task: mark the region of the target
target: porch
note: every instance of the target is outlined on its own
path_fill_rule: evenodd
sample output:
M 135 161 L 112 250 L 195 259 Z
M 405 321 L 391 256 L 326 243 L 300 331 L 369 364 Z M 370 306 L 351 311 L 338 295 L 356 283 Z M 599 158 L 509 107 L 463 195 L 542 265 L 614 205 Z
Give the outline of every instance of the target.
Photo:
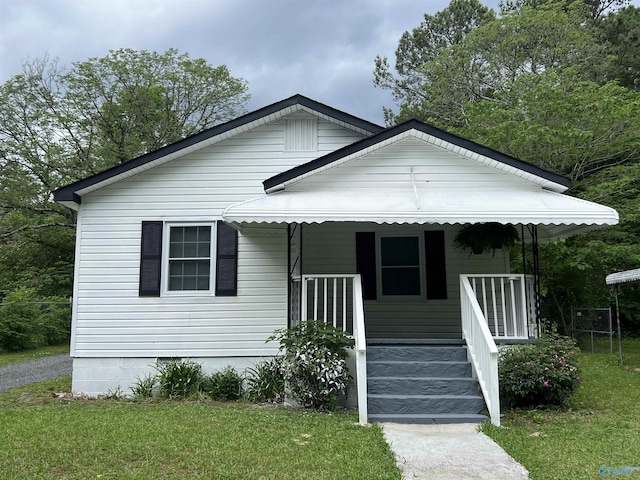
M 366 310 L 368 302 L 364 301 L 361 275 L 357 274 L 309 274 L 292 278 L 290 293 L 291 319 L 293 325 L 301 319 L 311 319 L 323 321 L 353 335 L 355 340 L 353 374 L 355 380 L 360 424 L 365 424 L 371 419 L 392 421 L 431 422 L 479 421 L 486 417 L 466 410 L 482 410 L 485 404 L 493 423 L 499 426 L 498 353 L 496 344 L 527 340 L 537 337 L 538 329 L 535 309 L 533 276 L 512 274 L 460 275 L 460 326 L 462 339 L 395 338 L 391 339 L 371 338 L 367 336 Z M 367 348 L 374 349 L 375 361 L 368 366 L 380 371 L 367 379 Z M 473 378 L 465 373 L 467 358 L 472 368 Z M 378 394 L 381 388 L 394 391 L 396 395 Z M 396 414 L 383 414 L 385 402 Z M 474 385 L 479 386 L 483 398 L 473 394 Z M 377 411 L 370 415 L 369 404 Z M 403 359 L 410 359 L 403 365 Z

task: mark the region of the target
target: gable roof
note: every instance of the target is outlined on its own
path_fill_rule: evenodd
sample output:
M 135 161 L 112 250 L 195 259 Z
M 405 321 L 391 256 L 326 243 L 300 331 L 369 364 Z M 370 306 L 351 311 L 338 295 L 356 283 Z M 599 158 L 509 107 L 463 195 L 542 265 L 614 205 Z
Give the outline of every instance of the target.
M 55 201 L 75 209 L 81 202 L 81 195 L 147 169 L 208 145 L 271 121 L 301 109 L 314 113 L 323 118 L 350 129 L 369 135 L 375 134 L 384 131 L 383 127 L 298 94 L 254 111 L 222 124 L 215 126 L 149 153 L 133 159 L 96 174 L 60 188 L 53 192 Z
M 538 183 L 554 191 L 562 192 L 570 188 L 570 180 L 562 176 L 450 133 L 417 120 L 410 120 L 396 126 L 388 128 L 372 136 L 366 138 L 321 157 L 274 176 L 264 181 L 263 185 L 266 192 L 276 191 L 283 188 L 288 184 L 295 182 L 314 173 L 346 161 L 356 155 L 366 153 L 372 149 L 383 146 L 392 141 L 411 135 L 442 147 L 447 148 L 472 157 L 481 162 L 500 169 L 508 171 L 532 180 L 531 176 L 536 177 Z

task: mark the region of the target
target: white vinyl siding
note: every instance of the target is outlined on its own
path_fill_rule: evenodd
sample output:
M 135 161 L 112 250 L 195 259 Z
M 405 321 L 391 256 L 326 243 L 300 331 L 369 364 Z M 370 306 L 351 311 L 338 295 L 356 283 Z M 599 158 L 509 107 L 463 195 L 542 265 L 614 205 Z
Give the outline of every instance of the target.
M 262 180 L 360 139 L 361 135 L 324 120 L 318 120 L 318 152 L 284 152 L 284 118 L 171 161 L 83 196 L 79 212 L 72 341 L 72 357 L 232 357 L 270 355 L 277 353 L 278 344 L 265 342 L 275 329 L 285 327 L 287 319 L 287 252 L 286 227 L 245 228 L 238 237 L 238 296 L 190 295 L 172 295 L 159 297 L 139 297 L 138 291 L 142 221 L 161 221 L 171 223 L 210 224 L 221 219 L 222 212 L 229 205 L 264 194 Z
M 471 189 L 481 189 L 486 191 L 513 186 L 525 188 L 538 188 L 533 184 L 521 178 L 482 164 L 475 160 L 414 138 L 405 138 L 370 152 L 318 172 L 293 185 L 289 189 L 295 191 L 321 187 L 327 190 L 339 190 L 348 191 L 353 189 L 412 188 L 412 177 L 418 188 L 425 185 L 429 188 L 456 192 Z

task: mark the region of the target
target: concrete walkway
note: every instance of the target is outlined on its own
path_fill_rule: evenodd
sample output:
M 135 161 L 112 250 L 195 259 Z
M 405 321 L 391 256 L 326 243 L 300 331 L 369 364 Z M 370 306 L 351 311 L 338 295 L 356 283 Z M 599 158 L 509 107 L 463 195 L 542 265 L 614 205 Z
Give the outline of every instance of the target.
M 448 479 L 452 480 L 475 479 L 503 479 L 524 480 L 529 479 L 527 470 L 506 453 L 503 449 L 487 436 L 477 431 L 478 426 L 474 424 L 418 425 L 383 423 L 382 426 L 385 437 L 396 457 L 397 465 L 401 469 L 404 479 Z

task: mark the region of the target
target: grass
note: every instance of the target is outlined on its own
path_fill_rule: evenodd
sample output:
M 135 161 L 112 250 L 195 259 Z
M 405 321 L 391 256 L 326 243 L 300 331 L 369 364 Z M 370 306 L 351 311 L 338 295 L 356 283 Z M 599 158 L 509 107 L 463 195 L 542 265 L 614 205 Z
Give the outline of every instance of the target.
M 70 390 L 70 377 L 63 377 L 56 380 L 10 390 L 0 394 L 0 445 L 0 479 L 38 478 L 43 479 L 196 479 L 200 478 L 215 479 L 401 479 L 394 458 L 378 426 L 360 427 L 354 414 L 348 413 L 323 414 L 270 406 L 260 406 L 239 402 L 234 403 L 157 401 L 143 403 L 121 400 L 99 400 L 55 398 L 53 393 Z
M 640 356 L 640 339 L 626 340 L 623 346 L 625 366 L 619 366 L 617 353 L 584 353 L 580 355 L 581 386 L 566 410 L 526 410 L 510 412 L 503 418 L 501 429 L 488 424 L 483 426 L 483 430 L 530 471 L 530 477 L 535 480 L 558 479 L 587 479 L 600 478 L 600 467 L 605 466 L 615 468 L 640 466 Z M 612 474 L 613 477 L 640 478 L 640 468 L 629 475 Z
M 69 353 L 69 344 L 62 344 L 64 345 L 48 346 L 31 350 L 16 352 L 10 352 L 0 349 L 0 367 L 24 362 L 37 359 L 48 356 L 60 355 Z

